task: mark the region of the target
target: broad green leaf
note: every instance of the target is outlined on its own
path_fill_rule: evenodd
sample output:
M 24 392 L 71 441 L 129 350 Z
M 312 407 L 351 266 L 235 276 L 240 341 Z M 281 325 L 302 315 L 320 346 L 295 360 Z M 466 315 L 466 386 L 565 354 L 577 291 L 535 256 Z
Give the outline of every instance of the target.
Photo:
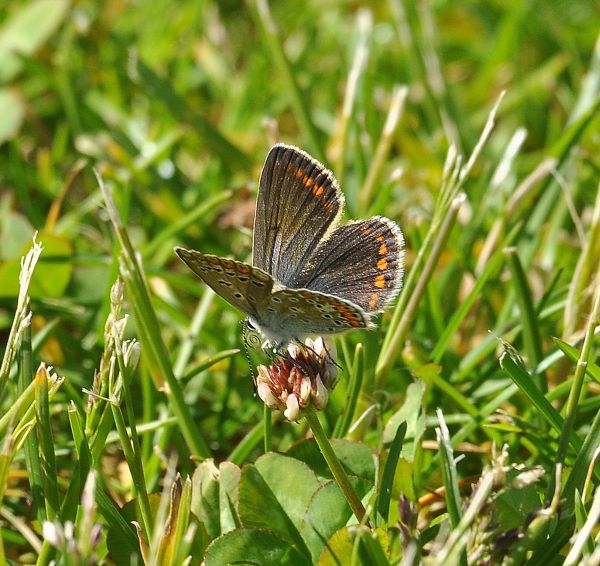
M 308 508 L 315 492 L 324 484 L 305 463 L 290 457 L 273 453 L 269 453 L 260 457 L 256 462 L 256 467 L 275 496 L 298 529 L 305 517 Z
M 335 532 L 332 537 L 328 540 L 326 545 L 318 561 L 319 566 L 338 566 L 341 564 L 351 564 L 355 542 L 351 534 L 349 527 L 343 527 Z
M 539 509 L 541 504 L 539 496 L 534 485 L 529 485 L 519 489 L 510 489 L 501 494 L 496 501 L 496 509 L 494 516 L 501 528 L 505 530 L 522 527 L 526 522 L 528 515 L 537 509 Z
M 375 482 L 375 459 L 372 450 L 367 446 L 363 444 L 343 439 L 332 439 L 331 443 L 338 458 L 349 475 L 359 477 L 371 482 Z M 332 478 L 332 475 L 314 439 L 311 439 L 295 445 L 288 451 L 288 455 L 304 462 L 320 477 L 327 478 Z
M 241 476 L 241 469 L 233 463 L 225 461 L 219 465 L 219 498 L 220 520 L 220 529 L 222 534 L 240 527 L 241 525 L 237 510 L 239 498 L 239 484 Z
M 339 529 L 346 525 L 349 519 L 355 522 L 353 514 L 344 496 L 336 482 L 332 480 L 323 485 L 316 493 L 309 508 L 302 530 L 302 534 L 310 549 L 314 560 L 320 556 L 325 546 L 325 542 Z M 362 497 L 368 490 L 368 486 L 365 482 L 351 477 L 351 482 L 356 492 Z
M 204 565 L 209 566 L 222 566 L 228 564 L 245 564 L 290 566 L 307 566 L 311 564 L 310 560 L 304 556 L 288 542 L 274 533 L 266 529 L 245 528 L 232 531 L 214 540 L 208 548 L 204 558 Z
M 221 534 L 220 518 L 221 514 L 219 492 L 219 471 L 215 466 L 213 460 L 205 460 L 195 469 L 192 479 L 192 496 L 191 511 L 204 525 L 207 532 L 211 538 L 215 538 Z
M 0 260 L 4 261 L 13 259 L 20 258 L 24 251 L 25 246 L 31 247 L 35 229 L 25 216 L 11 210 L 8 201 L 2 201 L 0 229 Z M 4 280 L 0 278 L 0 285 L 4 285 Z
M 43 244 L 43 252 L 33 274 L 28 294 L 33 298 L 57 298 L 63 295 L 68 284 L 74 267 L 69 260 L 72 252 L 72 246 L 70 241 L 64 238 L 49 234 L 40 234 L 38 240 Z M 19 256 L 4 262 L 0 266 L 0 297 L 17 297 L 19 292 L 19 275 L 21 267 L 21 257 L 26 254 L 31 245 L 28 241 Z
M 303 554 L 308 557 L 310 553 L 297 528 L 294 524 L 285 505 L 286 501 L 279 501 L 256 467 L 252 465 L 243 467 L 239 493 L 239 515 L 244 527 L 268 529 L 276 533 L 292 544 Z

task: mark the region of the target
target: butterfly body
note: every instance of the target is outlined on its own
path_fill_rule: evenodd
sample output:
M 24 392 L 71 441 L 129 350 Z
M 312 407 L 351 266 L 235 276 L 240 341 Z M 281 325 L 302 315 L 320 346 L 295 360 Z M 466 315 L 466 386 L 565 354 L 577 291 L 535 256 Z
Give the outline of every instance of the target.
M 294 340 L 300 340 L 308 336 L 326 335 L 372 326 L 371 316 L 385 309 L 401 287 L 403 256 L 403 240 L 401 231 L 393 221 L 379 216 L 367 220 L 338 225 L 344 203 L 344 197 L 333 175 L 318 162 L 298 148 L 278 143 L 269 152 L 261 176 L 254 226 L 253 265 L 196 251 L 176 247 L 176 252 L 187 265 L 216 292 L 247 315 L 252 325 L 262 332 L 269 345 L 277 349 Z

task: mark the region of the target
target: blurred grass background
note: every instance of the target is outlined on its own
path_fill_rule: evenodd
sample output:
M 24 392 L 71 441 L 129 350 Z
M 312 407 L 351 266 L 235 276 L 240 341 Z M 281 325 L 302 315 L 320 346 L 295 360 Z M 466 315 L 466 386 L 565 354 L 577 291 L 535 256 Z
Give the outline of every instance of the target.
M 467 454 L 458 467 L 461 478 L 478 477 L 489 458 L 492 442 L 509 447 L 511 461 L 542 466 L 548 473 L 540 492 L 552 485 L 559 444 L 533 402 L 498 364 L 499 335 L 516 346 L 540 389 L 560 412 L 567 401 L 573 370 L 552 337 L 578 346 L 589 317 L 600 248 L 598 211 L 600 51 L 598 40 L 600 6 L 589 1 L 377 2 L 224 2 L 9 0 L 0 5 L 0 331 L 7 342 L 18 296 L 20 263 L 36 231 L 44 249 L 30 286 L 34 368 L 41 359 L 67 378 L 50 405 L 59 488 L 64 489 L 73 467 L 73 445 L 66 409 L 71 400 L 84 416 L 87 396 L 105 349 L 105 321 L 111 309 L 110 289 L 119 271 L 119 251 L 92 166 L 99 171 L 112 193 L 133 246 L 142 258 L 161 335 L 193 420 L 216 460 L 250 461 L 261 452 L 260 435 L 235 452 L 263 417 L 244 356 L 230 351 L 241 347 L 240 314 L 211 293 L 173 256 L 173 244 L 247 261 L 251 250 L 251 230 L 257 179 L 269 146 L 277 140 L 298 145 L 333 168 L 347 197 L 347 218 L 384 214 L 400 223 L 407 241 L 407 272 L 411 268 L 435 220 L 449 146 L 468 159 L 501 92 L 505 90 L 493 132 L 461 188 L 467 195 L 429 276 L 408 330 L 381 374 L 373 378 L 391 316 L 383 317 L 382 331 L 352 334 L 339 342 L 341 366 L 351 366 L 356 343 L 364 343 L 366 376 L 356 416 L 374 406 L 378 411 L 353 437 L 379 449 L 391 437 L 381 432 L 404 401 L 407 386 L 417 379 L 427 384 L 417 399 L 425 442 L 406 466 L 405 492 L 414 500 L 441 485 L 441 474 L 434 450 L 437 406 L 442 408 L 456 444 Z M 171 429 L 177 424 L 156 384 L 163 378 L 141 350 L 143 364 L 132 383 L 134 412 L 138 423 L 154 423 L 156 431 L 141 436 L 144 463 L 153 462 L 148 490 L 157 490 L 165 464 L 151 455 L 157 442 L 165 454 L 177 452 L 182 473 L 193 473 L 189 444 Z M 132 496 L 121 450 L 112 436 L 102 458 L 109 493 L 121 504 Z M 598 410 L 598 379 L 585 382 L 572 426 L 584 439 Z M 3 505 L 29 522 L 22 459 L 17 458 L 10 474 L 16 474 Z M 305 434 L 307 427 L 278 424 L 274 431 L 274 448 L 284 451 Z M 343 377 L 328 409 L 326 423 L 332 431 L 346 401 L 348 382 Z M 27 545 L 10 526 L 1 530 L 17 556 Z M 1 403 L 6 411 L 17 395 L 10 384 Z M 135 324 L 128 324 L 124 337 L 137 336 Z

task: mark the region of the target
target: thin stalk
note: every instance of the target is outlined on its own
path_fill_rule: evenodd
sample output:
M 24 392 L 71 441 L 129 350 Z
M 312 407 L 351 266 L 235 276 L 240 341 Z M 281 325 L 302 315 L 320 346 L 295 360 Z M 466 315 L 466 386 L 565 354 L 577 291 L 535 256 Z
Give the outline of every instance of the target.
M 265 403 L 263 410 L 263 422 L 264 444 L 264 452 L 266 453 L 272 451 L 272 428 L 271 411 Z
M 378 360 L 375 372 L 375 386 L 380 386 L 399 353 L 399 349 L 406 336 L 415 314 L 418 305 L 440 257 L 442 252 L 445 247 L 450 233 L 455 223 L 458 212 L 465 199 L 465 195 L 461 194 L 453 201 L 444 220 L 422 273 L 412 293 L 396 329 L 388 345 L 382 351 Z
M 463 514 L 461 519 L 451 532 L 443 548 L 438 553 L 436 558 L 442 564 L 458 564 L 461 556 L 463 555 L 467 541 L 465 535 L 468 529 L 475 520 L 491 494 L 495 483 L 497 480 L 495 470 L 491 470 L 483 475 L 472 498 L 468 507 Z
M 408 94 L 408 87 L 403 85 L 395 87 L 386 121 L 366 178 L 359 194 L 362 211 L 368 210 L 374 192 L 382 175 L 385 163 L 387 159 L 397 127 L 403 112 L 404 107 Z
M 130 427 L 128 432 L 120 407 L 118 387 L 114 387 L 110 396 L 113 415 L 124 451 L 132 474 L 133 484 L 138 494 L 139 505 L 146 535 L 152 534 L 153 522 L 144 473 L 141 452 L 141 448 L 137 431 L 130 386 L 133 376 L 133 370 L 125 362 L 120 340 L 122 339 L 115 325 L 113 325 L 113 341 L 121 378 L 121 385 L 120 392 L 123 396 L 126 412 Z
M 338 419 L 333 433 L 333 437 L 344 437 L 349 430 L 355 413 L 360 393 L 362 388 L 364 376 L 364 346 L 360 343 L 356 345 L 354 363 L 351 372 L 351 378 L 348 387 L 348 392 L 343 414 Z
M 198 305 L 194 314 L 189 328 L 181 342 L 181 346 L 177 357 L 173 367 L 174 374 L 179 378 L 181 378 L 197 343 L 197 338 L 202 328 L 215 296 L 214 291 L 207 287 L 203 296 Z
M 449 322 L 446 323 L 444 330 L 433 350 L 431 354 L 431 359 L 436 363 L 440 362 L 453 336 L 455 336 L 458 328 L 461 323 L 470 311 L 488 280 L 492 275 L 500 271 L 504 258 L 503 251 L 500 247 L 494 254 L 491 259 L 487 264 L 485 269 L 478 277 L 468 296 L 462 301 L 460 306 L 455 312 Z M 505 246 L 511 244 L 518 235 L 522 226 L 517 223 L 502 242 Z
M 123 264 L 121 268 L 126 285 L 141 333 L 142 346 L 147 347 L 153 368 L 168 382 L 165 391 L 189 449 L 193 454 L 203 458 L 209 457 L 210 451 L 185 402 L 181 386 L 174 374 L 167 350 L 159 330 L 158 318 L 152 307 L 148 289 L 134 250 L 109 191 L 100 175 L 95 171 L 97 180 L 104 197 L 108 212 L 123 253 Z
M 337 457 L 324 431 L 316 413 L 309 409 L 305 414 L 308 423 L 311 429 L 315 439 L 337 483 L 358 520 L 361 523 L 368 519 L 366 516 L 366 511 L 360 499 L 351 485 L 349 478 Z
M 537 367 L 543 359 L 542 342 L 539 332 L 539 325 L 532 300 L 531 294 L 523 267 L 518 256 L 516 248 L 510 247 L 505 250 L 513 280 L 520 311 L 522 324 L 522 335 L 530 366 Z M 539 373 L 537 377 L 537 382 L 539 389 L 545 393 L 547 390 L 547 382 L 544 373 Z
M 592 505 L 590 509 L 586 520 L 583 526 L 580 530 L 563 564 L 565 566 L 573 566 L 580 563 L 581 555 L 585 546 L 597 527 L 600 519 L 600 487 L 597 487 L 594 496 Z M 592 564 L 591 560 L 588 564 Z
M 448 513 L 452 527 L 456 529 L 460 523 L 462 515 L 461 503 L 458 476 L 450 434 L 442 412 L 438 407 L 437 414 L 439 422 L 439 426 L 436 430 L 436 436 L 438 441 L 442 465 L 442 475 L 445 488 L 445 497 Z M 460 564 L 466 566 L 467 562 L 467 557 L 464 548 L 460 554 Z
M 366 10 L 362 10 L 358 12 L 357 21 L 359 36 L 351 69 L 348 75 L 341 116 L 338 124 L 336 138 L 338 139 L 337 158 L 335 162 L 335 172 L 341 186 L 344 187 L 345 175 L 345 164 L 347 156 L 347 150 L 350 126 L 351 121 L 354 111 L 358 83 L 366 67 L 369 51 L 369 40 L 372 29 L 372 17 L 370 12 Z
M 121 445 L 132 475 L 134 488 L 134 493 L 137 493 L 140 512 L 142 517 L 143 529 L 145 535 L 152 532 L 152 517 L 147 492 L 141 487 L 144 485 L 142 469 L 138 469 L 137 459 L 127 434 L 127 429 L 123 415 L 117 401 L 115 400 L 110 402 L 116 428 L 121 440 Z
M 579 401 L 585 378 L 588 363 L 590 359 L 595 332 L 595 328 L 600 324 L 600 269 L 596 277 L 596 295 L 593 308 L 587 324 L 586 332 L 580 356 L 576 366 L 573 382 L 564 412 L 566 416 L 562 428 L 560 436 L 556 459 L 557 464 L 564 464 L 566 454 L 577 413 Z
M 498 243 L 509 221 L 514 221 L 521 212 L 531 200 L 538 192 L 533 190 L 555 169 L 557 162 L 556 158 L 550 157 L 543 160 L 519 185 L 508 200 L 504 208 L 501 216 L 497 218 L 489 232 L 478 258 L 475 270 L 476 275 L 483 273 L 494 250 L 498 247 Z
M 258 20 L 261 27 L 271 55 L 291 99 L 292 108 L 299 125 L 311 148 L 311 153 L 317 157 L 320 161 L 324 161 L 325 155 L 319 139 L 318 132 L 311 119 L 306 105 L 307 97 L 300 89 L 294 72 L 284 52 L 281 40 L 267 0 L 254 0 L 253 2 Z
M 19 343 L 21 334 L 25 328 L 29 325 L 31 314 L 28 307 L 28 291 L 34 269 L 43 249 L 42 245 L 36 242 L 34 236 L 32 248 L 21 261 L 21 269 L 19 277 L 19 293 L 17 301 L 17 306 L 11 327 L 0 369 L 0 399 L 8 380 L 12 363 L 17 353 Z
M 37 430 L 41 452 L 41 464 L 42 480 L 44 488 L 44 498 L 47 518 L 52 522 L 59 514 L 60 508 L 58 482 L 54 444 L 50 421 L 48 372 L 42 364 L 36 372 L 35 381 L 35 410 L 37 422 Z
M 577 263 L 574 274 L 569 286 L 568 297 L 565 305 L 564 318 L 564 336 L 567 338 L 575 332 L 576 328 L 584 302 L 584 292 L 590 281 L 594 269 L 597 262 L 600 249 L 600 184 L 597 189 L 596 199 L 593 212 L 591 224 L 589 230 L 589 234 Z
M 28 479 L 31 491 L 32 505 L 40 525 L 47 518 L 43 493 L 43 479 L 41 467 L 39 444 L 36 434 L 30 434 L 27 439 L 24 447 Z M 19 372 L 18 389 L 19 395 L 23 394 L 28 386 L 32 383 L 33 372 L 31 334 L 31 326 L 28 324 L 23 333 L 22 344 L 19 353 Z

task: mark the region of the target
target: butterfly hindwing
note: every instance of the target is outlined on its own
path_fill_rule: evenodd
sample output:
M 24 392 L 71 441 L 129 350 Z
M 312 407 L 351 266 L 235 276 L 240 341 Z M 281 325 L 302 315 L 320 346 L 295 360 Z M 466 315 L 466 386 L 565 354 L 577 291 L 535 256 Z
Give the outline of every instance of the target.
M 304 267 L 309 257 L 329 231 L 337 225 L 344 206 L 344 197 L 333 174 L 320 163 L 298 148 L 278 143 L 269 152 L 261 174 L 254 226 L 253 265 L 269 273 L 281 284 L 290 286 Z
M 291 338 L 322 334 L 326 335 L 338 333 L 353 329 L 369 327 L 370 323 L 369 316 L 359 306 L 338 297 L 317 292 L 307 289 L 299 289 L 283 288 L 272 293 L 267 310 L 267 317 L 273 321 L 271 326 L 280 325 L 282 335 L 287 334 Z
M 250 316 L 256 316 L 269 300 L 274 282 L 272 277 L 262 270 L 245 263 L 200 252 L 176 247 L 175 251 L 188 266 L 197 275 L 219 295 L 231 304 Z
M 358 305 L 367 313 L 383 311 L 400 289 L 403 271 L 403 239 L 402 234 L 396 223 L 384 217 L 374 217 L 368 220 L 352 222 L 339 227 L 318 247 L 297 283 L 311 290 L 334 295 Z

